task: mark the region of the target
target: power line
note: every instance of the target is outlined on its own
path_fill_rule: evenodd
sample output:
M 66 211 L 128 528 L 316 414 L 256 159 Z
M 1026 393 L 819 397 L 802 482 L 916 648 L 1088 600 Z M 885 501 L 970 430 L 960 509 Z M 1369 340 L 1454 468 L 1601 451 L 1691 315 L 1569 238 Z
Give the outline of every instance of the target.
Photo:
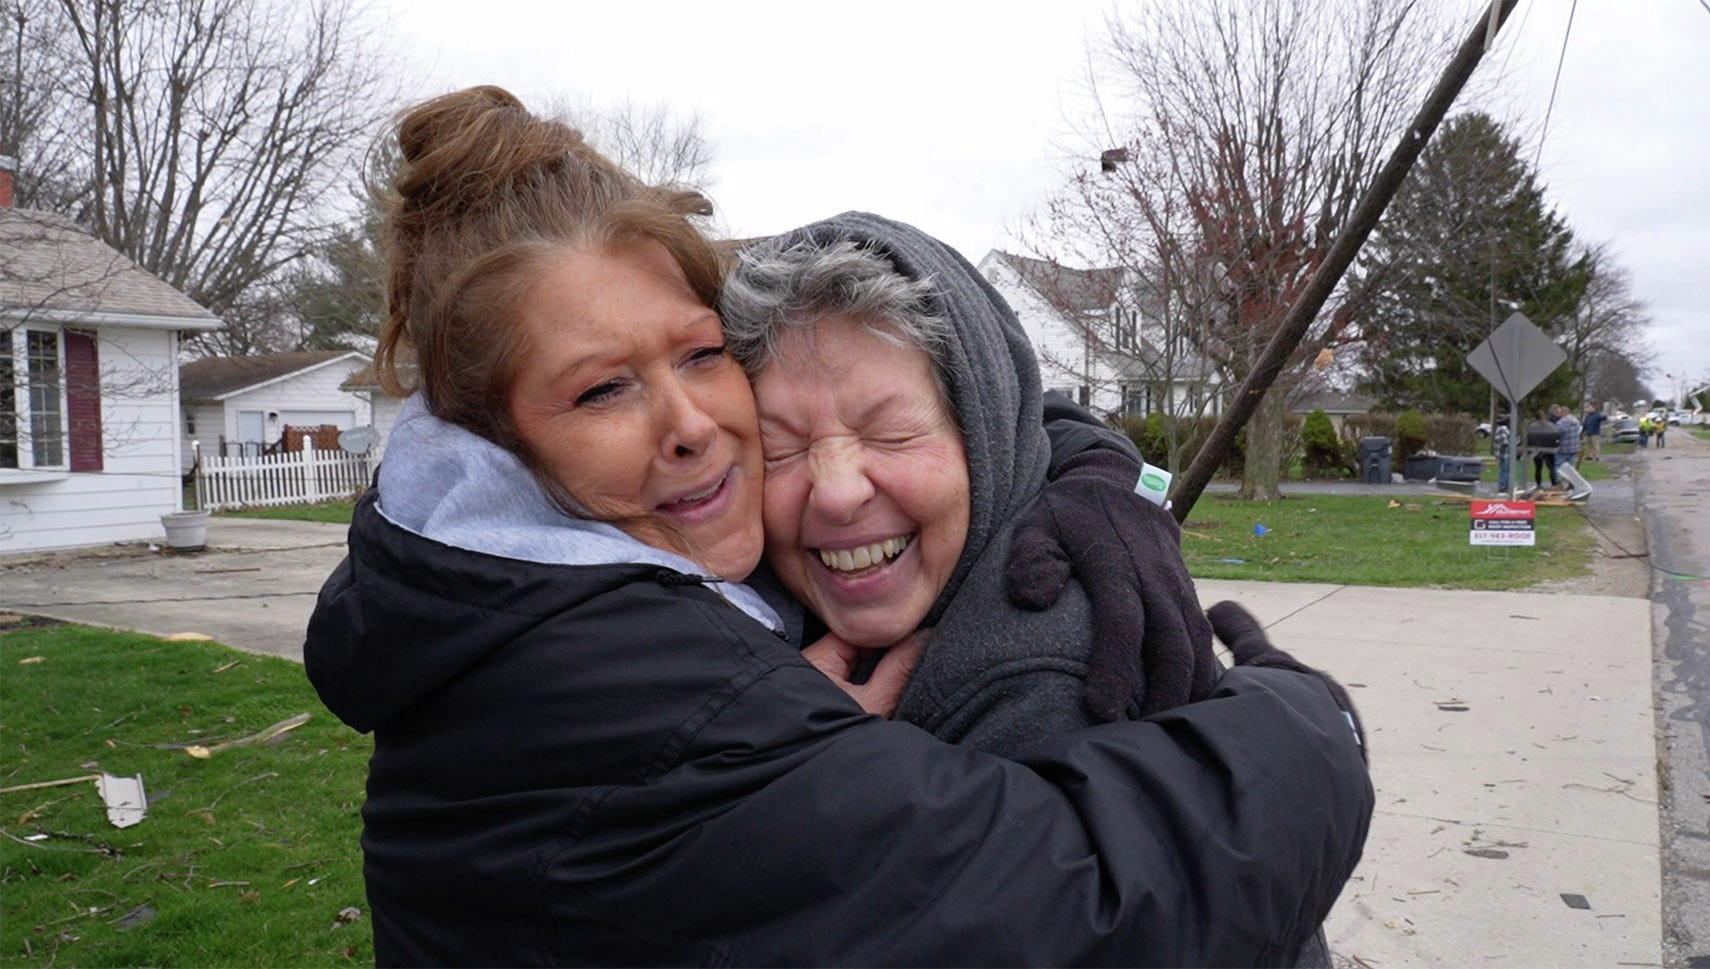
M 1541 154 L 1555 103 L 1566 52 L 1577 7 L 1577 0 L 1572 4 L 1553 82 L 1550 97 L 1538 143 L 1537 153 L 1534 163 L 1534 169 L 1538 168 L 1541 161 Z

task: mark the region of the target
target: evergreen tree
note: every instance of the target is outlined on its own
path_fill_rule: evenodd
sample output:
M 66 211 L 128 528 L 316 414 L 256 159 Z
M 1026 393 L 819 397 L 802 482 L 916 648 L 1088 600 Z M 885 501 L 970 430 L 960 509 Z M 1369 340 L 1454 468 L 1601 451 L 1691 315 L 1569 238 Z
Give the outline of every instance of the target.
M 1554 337 L 1567 331 L 1593 271 L 1564 221 L 1547 204 L 1533 168 L 1521 157 L 1519 143 L 1488 115 L 1471 112 L 1449 120 L 1423 154 L 1369 242 L 1356 271 L 1374 295 L 1362 328 L 1368 355 L 1367 389 L 1387 408 L 1416 407 L 1426 411 L 1484 413 L 1489 402 L 1489 384 L 1466 364 L 1466 356 L 1517 309 Z M 1534 392 L 1539 399 L 1565 400 L 1573 375 L 1562 367 Z

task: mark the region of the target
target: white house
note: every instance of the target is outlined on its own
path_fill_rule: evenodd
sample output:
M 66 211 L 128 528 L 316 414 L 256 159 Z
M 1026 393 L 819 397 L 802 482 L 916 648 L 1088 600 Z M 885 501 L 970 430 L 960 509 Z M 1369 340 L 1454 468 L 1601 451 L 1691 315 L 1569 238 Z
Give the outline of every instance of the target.
M 1125 268 L 1075 269 L 1046 261 L 992 250 L 979 262 L 978 269 L 1014 310 L 1038 356 L 1044 388 L 1058 390 L 1099 413 L 1214 415 L 1220 412 L 1219 377 L 1214 368 L 1179 338 L 1170 338 L 1157 313 L 1139 305 L 1135 295 L 1143 289 Z
M 359 351 L 309 351 L 233 357 L 209 357 L 186 363 L 180 369 L 180 392 L 184 416 L 181 436 L 186 469 L 191 466 L 191 442 L 198 442 L 204 454 L 255 455 L 279 450 L 287 427 L 314 428 L 330 425 L 342 430 L 371 423 L 369 400 L 341 388 L 342 383 L 369 364 L 366 356 Z
M 11 207 L 12 160 L 0 157 L 0 554 L 163 538 L 160 515 L 182 509 L 177 363 L 180 334 L 216 330 L 224 325 L 196 303 L 61 216 Z

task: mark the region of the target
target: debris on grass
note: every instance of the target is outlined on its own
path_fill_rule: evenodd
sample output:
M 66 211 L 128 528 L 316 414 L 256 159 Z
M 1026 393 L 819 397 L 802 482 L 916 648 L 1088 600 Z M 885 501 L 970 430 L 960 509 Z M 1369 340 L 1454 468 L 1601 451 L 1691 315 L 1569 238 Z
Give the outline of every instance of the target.
M 256 734 L 230 741 L 215 744 L 210 746 L 192 745 L 184 748 L 187 755 L 198 759 L 207 759 L 220 752 L 231 748 L 266 742 L 309 722 L 312 714 L 305 712 L 279 722 Z
M 45 661 L 45 657 L 38 655 L 24 658 L 19 661 L 18 665 L 32 665 L 41 663 Z
M 108 819 L 114 827 L 123 828 L 130 827 L 145 819 L 147 814 L 147 801 L 140 773 L 128 778 L 103 773 L 98 776 L 97 785 L 105 803 Z
M 97 774 L 88 774 L 74 777 L 55 780 L 16 785 L 0 789 L 0 794 L 4 794 L 60 786 L 82 783 L 98 780 L 101 775 Z
M 126 912 L 116 922 L 116 928 L 122 932 L 146 924 L 155 918 L 156 910 L 150 905 L 145 903 L 137 906 Z
M 362 916 L 362 912 L 358 909 L 354 907 L 345 907 L 339 911 L 335 917 L 335 921 L 332 927 L 335 928 L 358 921 Z

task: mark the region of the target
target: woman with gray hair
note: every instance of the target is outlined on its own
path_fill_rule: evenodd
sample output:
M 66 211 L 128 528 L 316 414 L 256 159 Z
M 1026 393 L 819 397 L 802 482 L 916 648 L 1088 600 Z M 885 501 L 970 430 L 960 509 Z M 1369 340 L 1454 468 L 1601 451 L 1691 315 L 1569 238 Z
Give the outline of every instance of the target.
M 730 350 L 755 382 L 766 468 L 763 503 L 769 564 L 786 587 L 845 645 L 868 649 L 890 646 L 925 625 L 934 638 L 895 714 L 954 742 L 1009 755 L 1039 737 L 1104 721 L 1142 716 L 1205 697 L 1219 674 L 1206 621 L 1179 553 L 1179 530 L 1162 510 L 1131 492 L 1139 461 L 1124 439 L 1054 457 L 1045 431 L 1038 368 L 1025 335 L 1004 300 L 954 252 L 912 228 L 864 214 L 847 214 L 749 248 L 726 283 L 720 306 Z M 1058 582 L 1021 609 L 1004 593 L 1014 531 L 1064 466 L 1113 479 L 1123 523 L 1105 522 L 1114 542 L 1151 540 L 1152 546 L 1120 550 L 1130 584 Z M 1119 605 L 1137 605 L 1143 616 L 1109 615 Z
M 1055 469 L 1044 429 L 1038 369 L 1025 335 L 1003 299 L 959 256 L 918 229 L 852 212 L 750 247 L 726 284 L 720 305 L 729 347 L 754 382 L 765 468 L 763 499 L 767 565 L 796 600 L 772 598 L 788 614 L 798 599 L 811 613 L 789 623 L 808 642 L 824 628 L 830 635 L 808 647 L 809 658 L 839 682 L 856 679 L 863 651 L 881 649 L 925 630 L 931 636 L 895 709 L 874 710 L 918 725 L 943 740 L 1013 758 L 1047 738 L 1117 718 L 1136 719 L 1208 696 L 1220 669 L 1211 651 L 1211 631 L 1179 554 L 1179 531 L 1165 512 L 1130 490 L 1139 467 L 1117 449 L 1085 448 Z M 1015 544 L 1038 541 L 1040 516 L 1057 516 L 1057 532 L 1089 532 L 1114 549 L 1110 569 L 1129 577 L 1128 595 L 1105 574 L 1085 588 L 1059 573 L 1053 581 L 1022 571 L 1021 607 L 1008 595 L 1005 570 Z M 1302 878 L 1295 932 L 1278 944 L 1279 961 L 1295 961 L 1312 936 L 1307 964 L 1328 965 L 1317 929 L 1358 856 L 1365 835 L 1362 823 L 1349 841 L 1312 862 L 1328 866 Z M 1087 474 L 1105 491 L 1064 505 L 1041 496 L 1049 471 Z M 1347 787 L 1318 792 L 1357 800 L 1365 777 L 1350 763 Z M 1246 864 L 1211 849 L 1203 863 Z M 1237 926 L 1205 925 L 1204 932 L 1239 930 Z

